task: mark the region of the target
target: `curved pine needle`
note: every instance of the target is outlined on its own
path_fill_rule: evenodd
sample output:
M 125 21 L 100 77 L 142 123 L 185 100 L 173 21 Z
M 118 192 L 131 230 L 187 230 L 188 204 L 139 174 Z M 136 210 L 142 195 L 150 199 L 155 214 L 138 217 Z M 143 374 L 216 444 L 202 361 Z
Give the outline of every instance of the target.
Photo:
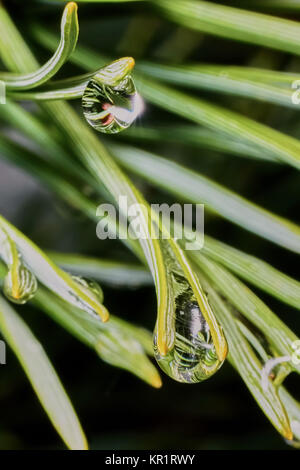
M 0 295 L 0 329 L 5 339 L 16 355 L 22 366 L 34 390 L 53 425 L 63 440 L 70 449 L 77 450 L 87 450 L 87 442 L 77 416 L 69 399 L 58 377 L 41 344 L 34 336 L 26 324 L 5 300 Z
M 16 245 L 26 266 L 33 272 L 39 281 L 71 304 L 92 315 L 99 315 L 103 321 L 107 321 L 109 316 L 106 308 L 102 305 L 103 295 L 100 289 L 96 293 L 94 289 L 88 287 L 84 283 L 74 279 L 68 274 L 55 265 L 37 246 L 4 218 L 0 215 L 0 227 L 6 232 Z
M 88 71 L 80 78 L 90 77 L 91 70 L 98 70 L 99 68 L 112 60 L 109 56 L 104 55 L 97 52 L 97 54 L 93 51 L 88 48 L 81 45 L 77 45 L 76 49 L 70 58 L 70 62 L 75 64 Z M 57 37 L 54 33 L 43 27 L 38 23 L 34 23 L 31 29 L 31 33 L 35 40 L 41 45 L 50 50 L 54 51 L 57 43 Z M 73 79 L 67 79 L 73 82 L 68 81 L 67 86 L 69 87 L 74 85 Z M 11 67 L 15 67 L 14 63 L 10 63 L 10 68 Z M 78 77 L 75 77 L 77 84 Z M 24 66 L 25 65 L 20 62 L 20 65 Z M 19 62 L 21 58 L 18 58 L 18 62 Z M 31 57 L 32 60 L 32 54 Z
M 0 72 L 0 80 L 5 81 L 6 90 L 25 90 L 34 88 L 46 82 L 55 75 L 62 66 L 68 59 L 75 48 L 77 42 L 79 30 L 77 12 L 77 6 L 75 2 L 69 2 L 66 6 L 64 10 L 61 22 L 61 39 L 58 47 L 52 58 L 45 64 L 37 70 L 33 72 L 25 74 L 14 74 L 6 72 Z
M 15 99 L 26 100 L 48 101 L 51 100 L 65 100 L 81 98 L 87 85 L 89 80 L 94 77 L 98 82 L 102 82 L 110 86 L 114 86 L 128 74 L 134 66 L 134 59 L 130 57 L 125 57 L 111 62 L 98 69 L 97 71 L 75 77 L 50 82 L 47 85 L 36 91 L 19 91 L 11 93 L 11 97 Z

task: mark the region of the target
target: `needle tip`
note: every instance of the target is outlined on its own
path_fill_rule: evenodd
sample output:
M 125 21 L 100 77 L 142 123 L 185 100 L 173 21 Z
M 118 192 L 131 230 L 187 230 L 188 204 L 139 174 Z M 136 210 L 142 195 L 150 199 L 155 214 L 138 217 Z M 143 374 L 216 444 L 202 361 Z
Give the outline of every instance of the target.
M 103 305 L 101 309 L 101 311 L 100 309 L 98 313 L 101 318 L 101 319 L 105 324 L 109 319 L 109 313 L 105 307 Z
M 66 7 L 70 13 L 74 11 L 77 11 L 78 9 L 77 3 L 73 2 L 69 2 L 66 6 Z
M 162 381 L 159 375 L 158 374 L 156 375 L 155 376 L 152 381 L 152 385 L 153 387 L 158 389 L 162 387 Z

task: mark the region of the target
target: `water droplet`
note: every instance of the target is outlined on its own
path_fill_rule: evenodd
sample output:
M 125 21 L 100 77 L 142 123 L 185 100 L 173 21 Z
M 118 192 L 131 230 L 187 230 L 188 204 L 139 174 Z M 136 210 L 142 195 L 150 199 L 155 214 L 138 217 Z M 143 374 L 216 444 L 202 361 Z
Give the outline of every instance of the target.
M 8 271 L 4 279 L 3 290 L 4 295 L 11 301 L 17 304 L 24 304 L 34 296 L 38 288 L 38 284 L 35 276 L 24 264 L 15 242 L 1 226 L 0 229 L 0 256 L 7 266 Z
M 129 59 L 125 58 L 115 62 L 104 68 L 91 79 L 88 83 L 83 94 L 82 101 L 83 113 L 88 123 L 95 129 L 101 132 L 110 134 L 119 133 L 130 126 L 142 111 L 144 106 L 142 98 L 137 92 L 134 82 L 129 72 L 133 66 Z
M 79 284 L 86 294 L 91 295 L 95 298 L 96 301 L 102 303 L 104 298 L 103 292 L 101 288 L 97 282 L 93 280 L 87 279 L 79 276 L 73 275 L 72 274 L 72 279 Z
M 209 327 L 196 302 L 191 302 L 185 299 L 180 306 L 180 313 L 176 306 L 175 321 L 175 340 L 173 349 L 165 356 L 161 356 L 158 352 L 156 347 L 156 335 L 154 338 L 154 347 L 155 357 L 160 367 L 172 378 L 180 382 L 191 383 L 196 383 L 204 380 L 208 378 L 216 372 L 222 364 L 217 357 L 215 349 L 210 333 Z
M 196 383 L 205 380 L 214 374 L 221 366 L 223 362 L 218 358 L 208 324 L 204 316 L 199 307 L 193 291 L 180 266 L 165 243 L 163 243 L 164 259 L 166 264 L 168 279 L 172 287 L 174 302 L 173 315 L 170 321 L 173 325 L 175 338 L 172 341 L 173 345 L 170 351 L 165 355 L 160 354 L 157 345 L 157 339 L 156 330 L 154 333 L 154 354 L 158 364 L 165 373 L 175 380 L 186 383 Z
M 34 296 L 37 290 L 38 286 L 36 278 L 33 273 L 26 268 L 23 264 L 19 264 L 17 267 L 13 266 L 9 269 L 5 277 L 4 282 L 3 291 L 6 297 L 11 301 L 17 304 L 24 304 Z

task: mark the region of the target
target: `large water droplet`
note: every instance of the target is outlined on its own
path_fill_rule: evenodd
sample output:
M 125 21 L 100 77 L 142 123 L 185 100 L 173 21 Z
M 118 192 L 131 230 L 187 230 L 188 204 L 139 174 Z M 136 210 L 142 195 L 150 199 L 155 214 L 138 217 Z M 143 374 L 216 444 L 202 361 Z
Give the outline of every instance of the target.
M 170 319 L 174 332 L 173 344 L 171 350 L 165 355 L 160 354 L 157 345 L 157 334 L 155 330 L 154 335 L 154 354 L 158 364 L 165 373 L 175 380 L 186 383 L 196 383 L 205 380 L 214 374 L 221 366 L 223 362 L 218 358 L 208 323 L 200 309 L 192 289 L 180 265 L 165 242 L 161 240 L 168 279 L 171 286 L 173 298 L 173 315 Z
M 86 87 L 82 99 L 83 113 L 88 123 L 95 129 L 101 132 L 111 134 L 118 133 L 129 127 L 142 111 L 143 107 L 143 101 L 141 97 L 136 91 L 134 82 L 130 74 L 113 86 L 104 85 L 96 74 L 89 82 Z
M 37 290 L 38 286 L 36 278 L 33 273 L 26 268 L 22 263 L 17 267 L 11 267 L 8 272 L 4 280 L 3 291 L 6 297 L 12 302 L 19 304 L 24 304 L 34 296 Z
M 19 304 L 24 304 L 34 296 L 37 290 L 38 286 L 37 280 L 34 274 L 25 266 L 22 258 L 14 241 L 2 227 L 0 227 L 0 256 L 7 266 L 8 271 L 4 279 L 3 290 L 4 295 L 12 302 Z
M 155 357 L 160 367 L 172 378 L 180 382 L 191 383 L 196 383 L 204 380 L 208 378 L 216 372 L 222 364 L 218 359 L 207 322 L 202 314 L 196 301 L 187 298 L 184 296 L 176 301 L 175 322 L 175 340 L 173 348 L 166 356 L 160 355 L 156 347 L 156 334 L 154 337 L 154 347 Z

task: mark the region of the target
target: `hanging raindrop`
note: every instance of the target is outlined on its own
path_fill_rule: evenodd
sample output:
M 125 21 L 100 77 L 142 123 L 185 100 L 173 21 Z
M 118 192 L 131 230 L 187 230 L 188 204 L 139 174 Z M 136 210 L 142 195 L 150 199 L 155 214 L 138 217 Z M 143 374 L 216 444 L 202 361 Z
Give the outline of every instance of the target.
M 179 282 L 187 284 L 187 291 L 176 298 L 175 305 L 175 338 L 173 347 L 166 356 L 159 355 L 156 345 L 156 333 L 154 336 L 154 349 L 155 357 L 162 370 L 172 378 L 180 382 L 191 383 L 196 383 L 205 380 L 215 373 L 220 368 L 222 364 L 218 359 L 208 325 L 195 300 L 189 291 L 187 283 L 183 277 Z
M 34 274 L 26 267 L 15 243 L 4 229 L 0 226 L 0 256 L 7 266 L 8 271 L 4 279 L 3 290 L 4 295 L 12 302 L 19 304 L 24 304 L 34 296 L 37 290 L 38 286 L 37 280 Z
M 36 278 L 33 273 L 26 268 L 22 263 L 20 265 L 10 268 L 4 280 L 3 291 L 8 300 L 17 304 L 24 304 L 32 298 L 35 294 L 37 290 L 38 286 Z
M 192 288 L 179 263 L 176 259 L 165 241 L 161 240 L 161 244 L 164 255 L 164 260 L 172 298 L 173 309 L 169 319 L 170 328 L 173 337 L 168 339 L 171 347 L 166 355 L 161 354 L 157 345 L 157 325 L 154 334 L 154 354 L 160 368 L 168 375 L 176 381 L 187 383 L 195 383 L 200 382 L 209 378 L 220 368 L 223 363 L 218 357 L 209 326 L 200 308 Z
M 130 74 L 130 72 L 134 65 L 133 58 L 124 58 L 116 61 L 100 70 L 88 83 L 83 93 L 82 100 L 83 113 L 88 123 L 96 130 L 105 133 L 111 134 L 118 133 L 129 127 L 143 110 L 143 101 L 141 97 L 137 92 L 134 82 Z

